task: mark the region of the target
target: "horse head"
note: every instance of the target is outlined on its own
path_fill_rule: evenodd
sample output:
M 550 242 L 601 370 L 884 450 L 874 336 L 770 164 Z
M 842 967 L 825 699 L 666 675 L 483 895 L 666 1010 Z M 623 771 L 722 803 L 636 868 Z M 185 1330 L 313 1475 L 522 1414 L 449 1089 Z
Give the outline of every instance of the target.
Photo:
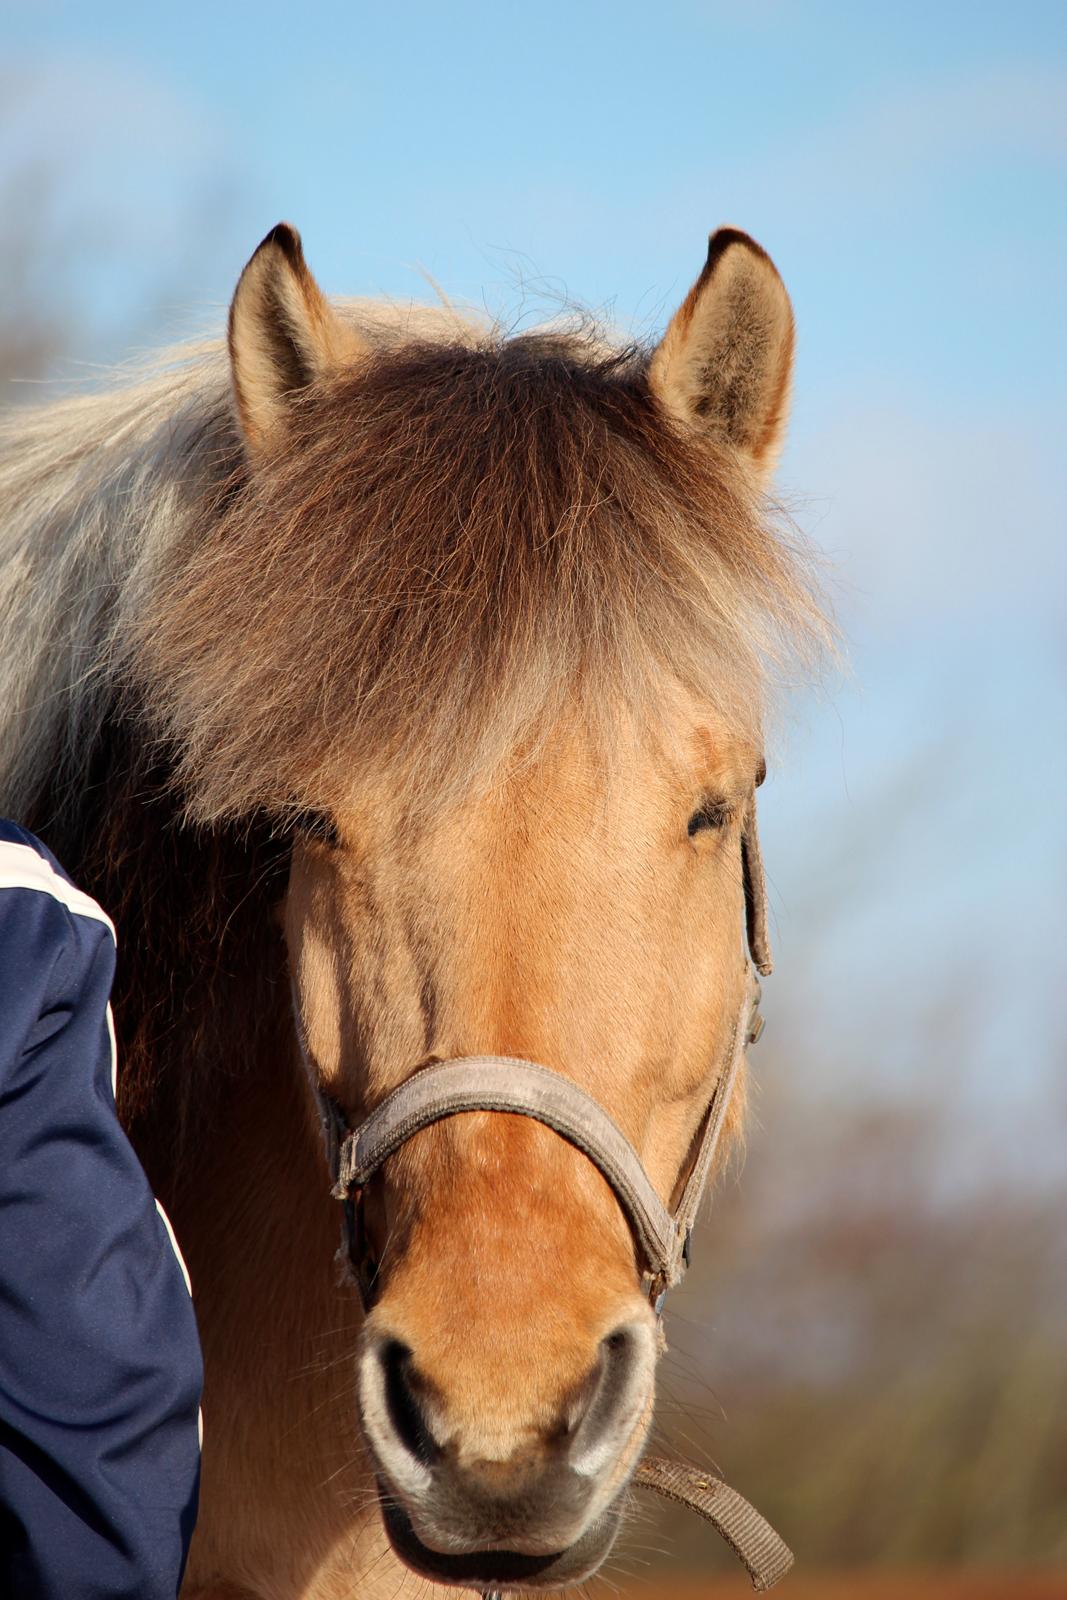
M 712 238 L 705 267 L 655 350 L 615 350 L 565 328 L 507 338 L 480 329 L 384 338 L 326 301 L 306 266 L 297 234 L 279 225 L 245 267 L 230 311 L 229 348 L 244 464 L 147 653 L 154 651 L 193 816 L 274 812 L 295 835 L 283 919 L 313 1122 L 323 1099 L 353 1128 L 420 1069 L 458 1057 L 528 1058 L 582 1089 L 621 1130 L 664 1206 L 676 1204 L 690 1171 L 748 996 L 743 852 L 762 775 L 762 663 L 809 601 L 762 498 L 784 428 L 794 338 L 790 302 L 770 258 L 744 234 L 725 229 Z M 551 1588 L 581 1579 L 604 1559 L 649 1429 L 662 1332 L 630 1221 L 598 1164 L 533 1117 L 474 1108 L 422 1127 L 381 1166 L 360 1197 L 374 1292 L 351 1362 L 354 1397 L 394 1547 L 424 1575 L 474 1587 Z M 726 1133 L 741 1126 L 744 1072 L 731 1080 Z

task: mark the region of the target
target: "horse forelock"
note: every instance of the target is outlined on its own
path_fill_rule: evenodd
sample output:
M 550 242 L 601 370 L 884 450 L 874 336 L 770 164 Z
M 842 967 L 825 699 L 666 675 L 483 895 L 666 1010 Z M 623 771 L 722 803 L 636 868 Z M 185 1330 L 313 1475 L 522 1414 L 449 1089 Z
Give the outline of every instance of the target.
M 803 563 L 777 531 L 728 451 L 687 439 L 664 420 L 648 391 L 642 350 L 606 351 L 589 340 L 549 332 L 507 340 L 409 342 L 314 388 L 294 403 L 285 442 L 251 471 L 242 466 L 204 500 L 198 533 L 154 588 L 132 630 L 134 674 L 153 725 L 178 753 L 179 782 L 191 817 L 208 822 L 311 806 L 362 777 L 385 782 L 397 797 L 455 796 L 495 772 L 516 748 L 532 749 L 576 706 L 609 752 L 619 710 L 653 717 L 665 675 L 686 683 L 749 737 L 760 722 L 764 674 L 790 644 L 807 649 L 822 627 Z

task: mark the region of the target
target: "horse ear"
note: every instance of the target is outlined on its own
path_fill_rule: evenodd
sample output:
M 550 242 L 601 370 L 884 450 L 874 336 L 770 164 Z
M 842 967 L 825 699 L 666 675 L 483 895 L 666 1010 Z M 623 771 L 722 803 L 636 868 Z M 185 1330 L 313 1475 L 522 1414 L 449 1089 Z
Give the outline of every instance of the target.
M 254 456 L 284 438 L 291 398 L 331 371 L 359 358 L 365 351 L 358 334 L 335 314 L 306 266 L 299 234 L 290 224 L 280 223 L 262 241 L 242 272 L 229 311 L 228 340 L 235 397 L 245 444 Z
M 761 481 L 772 470 L 783 440 L 788 404 L 794 341 L 793 314 L 785 287 L 769 256 L 745 233 L 725 227 L 711 236 L 705 268 L 672 320 L 652 359 L 649 372 L 650 386 L 667 413 L 688 430 L 719 438 L 735 448 Z

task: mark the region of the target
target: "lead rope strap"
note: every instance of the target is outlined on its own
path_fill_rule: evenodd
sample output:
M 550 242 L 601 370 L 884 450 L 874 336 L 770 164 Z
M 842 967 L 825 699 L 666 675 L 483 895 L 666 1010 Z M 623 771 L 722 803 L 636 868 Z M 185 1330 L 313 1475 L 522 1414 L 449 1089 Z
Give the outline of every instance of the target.
M 792 1567 L 794 1558 L 790 1549 L 771 1526 L 740 1493 L 729 1486 L 720 1478 L 691 1466 L 659 1457 L 642 1460 L 636 1471 L 634 1482 L 698 1513 L 710 1523 L 735 1553 L 747 1570 L 754 1590 L 764 1592 L 776 1585 Z
M 777 1584 L 793 1566 L 794 1558 L 790 1549 L 771 1526 L 742 1495 L 713 1474 L 661 1457 L 643 1459 L 632 1480 L 636 1486 L 649 1489 L 672 1501 L 698 1513 L 713 1526 L 746 1568 L 755 1592 L 766 1592 Z M 482 1600 L 504 1600 L 503 1590 L 483 1591 Z

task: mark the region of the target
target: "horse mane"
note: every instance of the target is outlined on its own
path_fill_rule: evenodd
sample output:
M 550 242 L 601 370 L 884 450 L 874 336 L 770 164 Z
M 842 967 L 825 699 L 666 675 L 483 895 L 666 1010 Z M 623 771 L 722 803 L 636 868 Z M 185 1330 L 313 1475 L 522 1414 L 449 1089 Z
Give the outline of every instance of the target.
M 249 1019 L 276 1029 L 285 969 L 269 907 L 284 885 L 285 819 L 362 775 L 383 777 L 399 799 L 451 796 L 492 774 L 517 746 L 532 752 L 576 706 L 609 752 L 620 708 L 654 716 L 656 686 L 669 674 L 707 699 L 740 732 L 757 739 L 767 675 L 826 637 L 804 553 L 758 498 L 730 453 L 669 426 L 648 391 L 646 351 L 609 349 L 593 332 L 549 330 L 511 338 L 445 310 L 415 312 L 360 303 L 345 306 L 376 354 L 293 400 L 288 440 L 251 477 L 239 441 L 222 341 L 180 347 L 104 391 L 9 414 L 0 432 L 0 806 L 33 826 L 116 916 L 130 951 L 120 984 L 129 1116 L 146 1116 L 170 1081 L 174 1122 L 183 1124 L 201 1084 L 250 1054 Z M 190 1052 L 190 1009 L 201 1015 L 198 1052 Z M 224 1001 L 237 981 L 250 989 L 239 1009 Z
M 0 638 L 6 647 L 0 654 L 0 803 L 17 814 L 34 805 L 42 787 L 76 801 L 122 680 L 132 630 L 149 605 L 161 571 L 195 541 L 214 487 L 232 477 L 241 459 L 224 340 L 215 338 L 183 343 L 111 373 L 104 384 L 44 405 L 0 411 Z M 337 307 L 374 346 L 385 349 L 413 336 L 458 336 L 470 326 L 452 310 L 350 300 Z

